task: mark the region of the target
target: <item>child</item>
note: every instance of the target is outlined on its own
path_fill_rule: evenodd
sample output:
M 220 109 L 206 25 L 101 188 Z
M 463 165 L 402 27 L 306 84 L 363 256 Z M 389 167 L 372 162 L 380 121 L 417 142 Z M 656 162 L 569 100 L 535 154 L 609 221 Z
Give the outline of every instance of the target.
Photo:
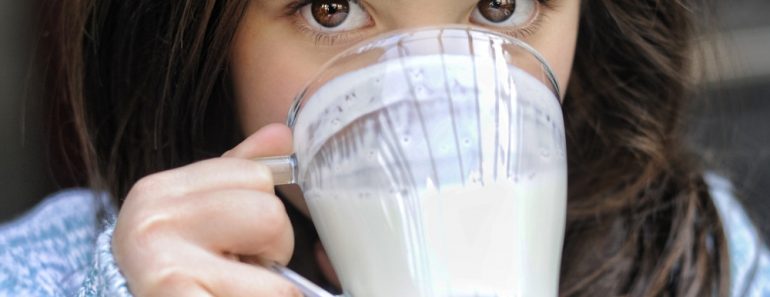
M 78 135 L 77 148 L 66 160 L 82 160 L 93 191 L 75 190 L 58 193 L 24 217 L 0 228 L 0 295 L 229 296 L 301 296 L 295 287 L 258 264 L 268 260 L 288 265 L 314 281 L 333 287 L 340 285 L 307 219 L 307 211 L 298 188 L 274 187 L 268 170 L 249 159 L 291 153 L 290 131 L 282 124 L 292 98 L 326 60 L 354 43 L 390 30 L 444 24 L 461 24 L 487 27 L 524 40 L 542 53 L 566 88 L 564 108 L 569 157 L 569 203 L 560 288 L 561 296 L 770 296 L 770 267 L 763 243 L 731 195 L 728 182 L 702 171 L 682 143 L 680 120 L 687 97 L 696 1 L 530 0 L 364 0 L 102 1 L 94 0 L 48 6 L 45 26 L 49 46 L 49 99 L 64 102 L 73 124 L 54 131 L 62 144 L 72 144 L 66 135 Z

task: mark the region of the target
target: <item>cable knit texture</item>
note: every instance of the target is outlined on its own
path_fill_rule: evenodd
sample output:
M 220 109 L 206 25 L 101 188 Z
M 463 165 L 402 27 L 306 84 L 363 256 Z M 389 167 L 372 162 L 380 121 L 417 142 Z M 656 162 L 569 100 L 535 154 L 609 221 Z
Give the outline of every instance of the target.
M 0 296 L 77 296 L 81 297 L 106 296 L 129 297 L 131 293 L 111 253 L 111 241 L 116 213 L 108 198 L 88 190 L 79 189 L 60 192 L 50 197 L 20 218 L 0 226 Z M 728 181 L 716 175 L 708 174 L 706 178 L 726 229 L 731 265 L 732 297 L 770 297 L 770 256 L 760 236 L 738 201 L 733 197 L 731 185 Z

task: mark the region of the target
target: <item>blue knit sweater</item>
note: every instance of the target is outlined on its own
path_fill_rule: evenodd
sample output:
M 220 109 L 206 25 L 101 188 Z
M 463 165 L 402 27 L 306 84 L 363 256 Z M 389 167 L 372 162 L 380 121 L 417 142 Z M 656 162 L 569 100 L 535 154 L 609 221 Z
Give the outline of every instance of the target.
M 110 244 L 116 210 L 105 195 L 99 196 L 88 190 L 69 190 L 53 195 L 22 217 L 0 226 L 0 296 L 131 296 L 126 283 L 112 257 Z M 733 197 L 730 183 L 718 176 L 707 175 L 707 180 L 724 224 L 727 235 L 730 258 L 732 296 L 755 296 L 770 297 L 770 256 L 757 231 L 748 218 L 740 205 Z

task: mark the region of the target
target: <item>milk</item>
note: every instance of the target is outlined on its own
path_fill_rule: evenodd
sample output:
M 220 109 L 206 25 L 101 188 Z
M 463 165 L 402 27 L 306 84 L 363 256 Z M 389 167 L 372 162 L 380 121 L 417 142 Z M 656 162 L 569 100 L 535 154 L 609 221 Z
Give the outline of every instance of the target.
M 299 164 L 299 179 L 315 225 L 342 284 L 345 295 L 354 297 L 435 296 L 556 296 L 566 205 L 566 168 L 562 120 L 558 102 L 547 88 L 526 73 L 495 61 L 480 61 L 464 56 L 433 55 L 392 61 L 358 70 L 327 83 L 304 105 L 295 127 L 295 148 Z
M 562 175 L 553 175 L 517 183 L 506 181 L 484 186 L 462 187 L 424 194 L 421 205 L 422 217 L 417 218 L 409 217 L 398 200 L 384 195 L 376 195 L 363 199 L 347 193 L 314 193 L 320 197 L 308 200 L 313 218 L 339 277 L 350 296 L 557 296 L 559 263 L 564 223 L 564 210 L 565 182 Z M 418 220 L 423 227 L 425 242 L 410 242 L 407 220 Z M 410 246 L 425 245 L 410 251 Z M 428 255 L 415 254 L 424 250 Z

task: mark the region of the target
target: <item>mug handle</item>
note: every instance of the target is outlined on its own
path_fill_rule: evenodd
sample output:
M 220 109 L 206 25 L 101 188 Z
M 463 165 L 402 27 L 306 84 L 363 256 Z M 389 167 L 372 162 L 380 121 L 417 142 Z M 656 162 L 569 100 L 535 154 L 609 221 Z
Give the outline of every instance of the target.
M 287 156 L 283 156 L 259 158 L 253 160 L 268 167 L 272 173 L 274 185 L 296 184 L 297 182 L 296 178 L 297 164 L 296 158 L 294 154 Z

